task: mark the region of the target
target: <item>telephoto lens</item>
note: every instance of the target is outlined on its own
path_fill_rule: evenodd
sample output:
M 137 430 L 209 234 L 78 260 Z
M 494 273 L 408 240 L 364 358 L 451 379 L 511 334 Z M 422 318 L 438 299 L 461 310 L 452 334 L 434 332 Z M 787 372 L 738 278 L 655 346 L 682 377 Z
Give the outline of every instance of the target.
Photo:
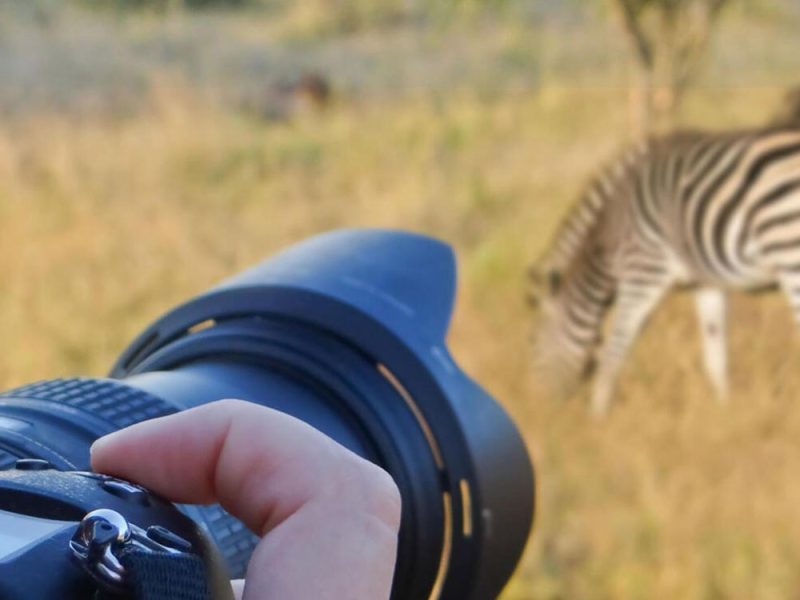
M 407 232 L 368 229 L 333 231 L 299 243 L 168 312 L 151 325 L 124 351 L 107 378 L 56 379 L 35 383 L 0 394 L 0 466 L 12 471 L 18 465 L 48 464 L 54 475 L 36 481 L 54 481 L 58 472 L 89 470 L 89 447 L 96 438 L 134 423 L 224 398 L 237 398 L 267 406 L 299 418 L 390 473 L 401 492 L 403 508 L 392 599 L 495 599 L 512 573 L 526 543 L 534 512 L 534 475 L 522 437 L 500 405 L 460 369 L 444 344 L 455 297 L 456 269 L 451 247 L 431 238 Z M 227 577 L 242 577 L 257 538 L 218 506 L 180 506 L 180 510 L 208 534 L 227 565 Z M 20 508 L 18 500 L 0 485 L 0 513 Z M 108 486 L 110 493 L 124 498 L 136 493 L 123 484 Z M 0 590 L 7 556 L 0 547 Z

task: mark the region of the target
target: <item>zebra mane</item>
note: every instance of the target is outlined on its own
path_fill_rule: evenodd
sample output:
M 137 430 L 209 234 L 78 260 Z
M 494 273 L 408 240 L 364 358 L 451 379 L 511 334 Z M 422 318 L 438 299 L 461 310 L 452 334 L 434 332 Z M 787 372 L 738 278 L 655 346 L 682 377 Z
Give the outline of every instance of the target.
M 648 139 L 628 149 L 615 159 L 607 163 L 589 182 L 576 203 L 568 212 L 557 229 L 545 255 L 536 264 L 549 272 L 563 272 L 579 255 L 601 220 L 605 207 L 619 195 L 629 175 L 643 157 L 647 155 L 655 141 Z

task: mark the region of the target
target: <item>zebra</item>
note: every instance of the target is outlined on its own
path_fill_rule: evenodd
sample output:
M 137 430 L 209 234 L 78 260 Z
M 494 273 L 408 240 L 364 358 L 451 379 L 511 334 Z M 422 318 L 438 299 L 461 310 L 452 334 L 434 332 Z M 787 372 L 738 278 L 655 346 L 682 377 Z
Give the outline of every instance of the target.
M 649 139 L 626 152 L 599 172 L 561 225 L 545 255 L 530 269 L 531 297 L 539 307 L 541 323 L 536 336 L 537 364 L 563 383 L 574 384 L 597 367 L 591 395 L 591 412 L 600 416 L 608 411 L 622 362 L 651 313 L 672 288 L 692 289 L 700 324 L 705 369 L 720 401 L 724 402 L 728 392 L 726 333 L 726 290 L 753 290 L 779 287 L 785 295 L 800 326 L 800 126 L 786 125 L 761 129 L 721 132 L 683 131 Z

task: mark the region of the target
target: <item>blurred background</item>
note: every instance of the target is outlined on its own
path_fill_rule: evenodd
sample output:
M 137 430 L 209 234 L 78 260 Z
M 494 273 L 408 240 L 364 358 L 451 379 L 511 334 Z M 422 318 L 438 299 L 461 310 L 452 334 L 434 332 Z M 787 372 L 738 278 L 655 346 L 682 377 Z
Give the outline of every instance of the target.
M 676 293 L 660 308 L 624 369 L 618 401 L 602 423 L 589 418 L 584 393 L 560 402 L 541 392 L 530 368 L 529 336 L 534 318 L 524 304 L 524 268 L 538 256 L 589 176 L 628 142 L 645 132 L 684 126 L 719 129 L 758 126 L 793 113 L 792 91 L 800 82 L 800 4 L 795 0 L 214 0 L 0 0 L 0 331 L 3 337 L 0 383 L 4 388 L 39 378 L 76 374 L 103 375 L 132 336 L 165 309 L 290 243 L 329 228 L 352 226 L 403 227 L 432 234 L 455 245 L 460 259 L 460 291 L 450 341 L 455 357 L 513 413 L 528 440 L 539 473 L 539 511 L 528 551 L 502 599 L 783 599 L 800 597 L 800 356 L 788 308 L 779 295 L 734 296 L 730 314 L 733 397 L 727 409 L 718 407 L 702 371 L 691 298 Z

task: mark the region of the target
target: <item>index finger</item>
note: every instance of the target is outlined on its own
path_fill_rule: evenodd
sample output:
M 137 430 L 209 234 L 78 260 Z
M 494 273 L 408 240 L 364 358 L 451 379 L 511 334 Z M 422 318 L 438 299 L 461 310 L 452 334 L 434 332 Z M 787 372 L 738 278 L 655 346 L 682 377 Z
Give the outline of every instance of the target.
M 94 469 L 137 482 L 176 502 L 195 503 L 219 503 L 256 533 L 262 535 L 311 500 L 340 495 L 344 491 L 359 503 L 354 508 L 371 512 L 393 526 L 399 517 L 399 499 L 382 491 L 394 485 L 386 474 L 302 421 L 274 410 L 243 401 L 224 400 L 165 417 L 142 422 L 98 440 L 92 448 L 92 465 Z

